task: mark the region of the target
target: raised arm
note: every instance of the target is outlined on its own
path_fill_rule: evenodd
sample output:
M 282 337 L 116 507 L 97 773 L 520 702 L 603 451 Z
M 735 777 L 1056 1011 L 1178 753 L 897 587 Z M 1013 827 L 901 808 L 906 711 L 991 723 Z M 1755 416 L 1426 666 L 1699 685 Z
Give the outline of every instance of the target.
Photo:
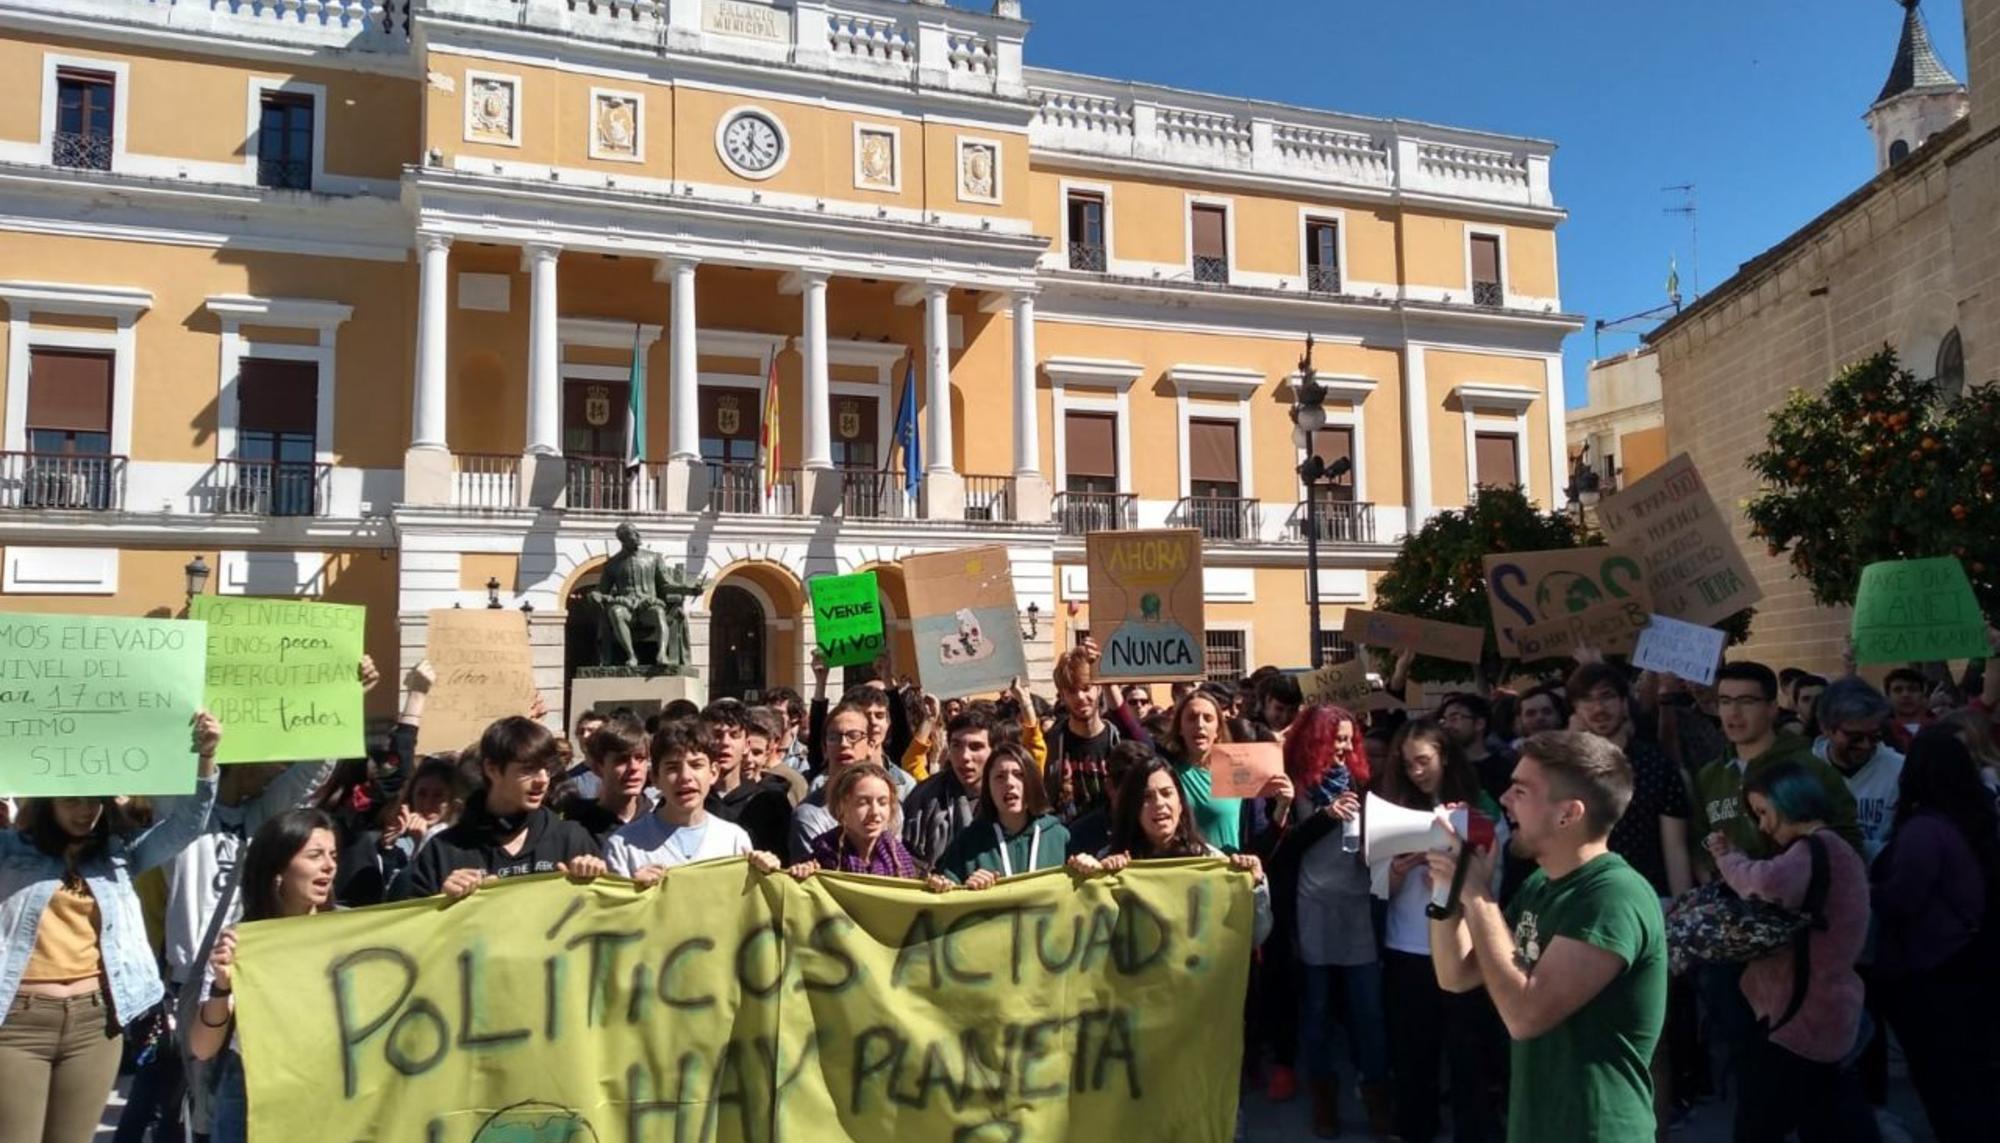
M 219 723 L 204 709 L 193 719 L 192 746 L 198 758 L 197 783 L 191 795 L 173 799 L 173 809 L 163 818 L 136 836 L 128 848 L 128 864 L 133 876 L 164 864 L 189 845 L 206 830 L 217 794 L 217 772 L 214 757 L 223 731 Z

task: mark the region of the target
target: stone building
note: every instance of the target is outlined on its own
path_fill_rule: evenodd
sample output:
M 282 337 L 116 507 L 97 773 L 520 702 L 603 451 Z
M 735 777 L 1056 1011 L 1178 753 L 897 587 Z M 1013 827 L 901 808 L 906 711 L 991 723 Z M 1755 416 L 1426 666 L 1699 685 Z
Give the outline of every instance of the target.
M 1572 472 L 1580 458 L 1600 477 L 1600 490 L 1605 496 L 1657 469 L 1668 459 L 1658 353 L 1650 345 L 1591 362 L 1588 372 L 1586 405 L 1568 411 L 1567 436 Z
M 1646 338 L 1659 355 L 1669 453 L 1687 450 L 1724 507 L 1743 503 L 1756 489 L 1744 459 L 1762 446 L 1769 413 L 1789 390 L 1820 388 L 1842 367 L 1890 343 L 1910 370 L 1955 385 L 2000 379 L 2000 0 L 1964 0 L 1970 87 L 1958 85 L 1933 49 L 1917 0 L 1904 0 L 1905 13 L 1888 83 L 1867 116 L 1880 169 L 1875 178 L 1763 254 Z M 1770 663 L 1836 670 L 1848 619 L 1846 611 L 1819 608 L 1785 562 L 1771 558 L 1738 518 L 1738 539 L 1765 593 L 1747 652 Z

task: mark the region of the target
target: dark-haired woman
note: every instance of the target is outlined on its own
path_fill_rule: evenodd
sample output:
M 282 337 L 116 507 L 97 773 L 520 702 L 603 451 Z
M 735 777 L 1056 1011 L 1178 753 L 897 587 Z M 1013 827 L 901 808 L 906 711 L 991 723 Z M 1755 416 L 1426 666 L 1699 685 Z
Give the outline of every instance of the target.
M 132 879 L 169 860 L 205 830 L 216 795 L 214 755 L 222 729 L 205 711 L 194 719 L 193 746 L 200 762 L 193 796 L 177 799 L 170 813 L 146 831 L 127 832 L 114 799 L 107 797 L 24 799 L 19 829 L 0 833 L 0 1139 L 10 1143 L 76 1143 L 92 1138 L 119 1069 L 123 1029 L 159 1004 L 164 992 Z
M 1873 868 L 1873 912 L 1879 927 L 1875 967 L 1887 1020 L 1900 1042 L 1935 1137 L 1942 1143 L 1990 1138 L 1996 1118 L 1990 1086 L 1981 1076 L 1991 1037 L 1984 1004 L 1993 963 L 1989 905 L 2000 844 L 1994 808 L 1982 782 L 1979 767 L 1955 727 L 1939 726 L 1919 731 L 1903 764 L 1893 837 Z
M 953 839 L 940 860 L 938 872 L 948 880 L 969 889 L 984 890 L 1002 878 L 1062 866 L 1069 844 L 1069 832 L 1052 813 L 1039 771 L 1025 747 L 1005 741 L 993 749 L 980 779 L 979 802 L 973 822 Z
M 251 840 L 242 867 L 243 922 L 303 916 L 330 910 L 337 865 L 336 823 L 330 815 L 314 808 L 284 812 L 266 821 Z M 187 1032 L 190 1053 L 198 1060 L 222 1058 L 214 1079 L 215 1101 L 211 1120 L 210 1143 L 243 1143 L 247 1135 L 247 1105 L 243 1068 L 235 1037 L 233 991 L 237 936 L 233 927 L 219 935 L 204 979 L 195 1024 Z
M 1409 1143 L 1428 1143 L 1439 1131 L 1440 1057 L 1449 1068 L 1453 1137 L 1458 1143 L 1478 1143 L 1501 1136 L 1496 1095 L 1501 1077 L 1496 1066 L 1505 1032 L 1485 992 L 1450 993 L 1438 985 L 1430 953 L 1430 923 L 1425 911 L 1433 896 L 1426 854 L 1413 852 L 1377 864 L 1371 871 L 1374 892 L 1387 900 L 1383 965 L 1384 1007 L 1396 1017 L 1388 1026 L 1395 1135 Z M 1504 816 L 1481 787 L 1478 771 L 1438 723 L 1423 718 L 1406 723 L 1394 736 L 1387 761 L 1374 776 L 1372 792 L 1397 806 L 1427 812 L 1452 804 L 1466 804 L 1494 820 L 1501 848 L 1506 845 Z
M 1754 860 L 1737 850 L 1724 832 L 1714 832 L 1704 841 L 1723 880 L 1740 896 L 1768 901 L 1796 911 L 1803 906 L 1811 882 L 1814 844 L 1824 853 L 1825 902 L 1820 921 L 1809 934 L 1806 980 L 1798 981 L 1796 953 L 1789 945 L 1745 965 L 1739 988 L 1759 1022 L 1741 1065 L 1734 1129 L 1735 1143 L 1780 1143 L 1795 1132 L 1802 1143 L 1874 1143 L 1879 1137 L 1875 1119 L 1847 1062 L 1854 1058 L 1863 1022 L 1863 984 L 1854 968 L 1869 931 L 1869 871 L 1860 853 L 1828 827 L 1837 809 L 1821 779 L 1797 763 L 1784 762 L 1746 776 L 1743 795 L 1760 830 L 1780 851 L 1768 860 Z
M 1372 777 L 1357 717 L 1341 707 L 1311 706 L 1299 713 L 1284 741 L 1285 768 L 1300 796 L 1293 826 L 1282 835 L 1270 871 L 1278 930 L 1286 939 L 1266 947 L 1272 963 L 1286 967 L 1285 987 L 1274 988 L 1269 1018 L 1276 1031 L 1275 1052 L 1281 1068 L 1303 1054 L 1315 1135 L 1326 1139 L 1341 1134 L 1333 1033 L 1338 1013 L 1374 1133 L 1389 1133 L 1389 1069 L 1380 962 L 1369 892 L 1369 874 L 1360 857 L 1360 794 Z
M 462 899 L 493 879 L 559 870 L 581 879 L 601 875 L 606 869 L 593 838 L 581 825 L 559 819 L 545 804 L 561 756 L 556 738 L 543 724 L 521 715 L 494 721 L 483 734 L 477 750 L 484 784 L 470 797 L 458 822 L 423 846 L 391 892 L 396 899 L 439 895 Z
M 1084 876 L 1121 871 L 1133 860 L 1203 857 L 1226 857 L 1236 867 L 1254 875 L 1253 946 L 1263 944 L 1272 927 L 1269 891 L 1259 858 L 1249 854 L 1228 855 L 1204 839 L 1196 827 L 1173 765 L 1155 756 L 1126 774 L 1114 802 L 1115 812 L 1110 845 L 1102 858 L 1078 854 L 1067 863 L 1072 870 Z

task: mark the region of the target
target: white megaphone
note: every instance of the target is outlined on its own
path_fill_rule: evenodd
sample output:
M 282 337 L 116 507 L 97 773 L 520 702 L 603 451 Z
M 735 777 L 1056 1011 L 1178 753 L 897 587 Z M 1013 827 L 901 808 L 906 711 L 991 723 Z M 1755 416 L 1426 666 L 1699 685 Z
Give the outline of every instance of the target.
M 1430 915 L 1444 917 L 1454 910 L 1466 869 L 1459 838 L 1471 839 L 1476 845 L 1491 846 L 1494 836 L 1493 823 L 1485 814 L 1461 806 L 1448 809 L 1442 807 L 1427 811 L 1405 808 L 1371 793 L 1367 796 L 1363 817 L 1363 860 L 1371 868 L 1403 854 L 1429 852 L 1460 853 L 1457 876 L 1449 883 L 1433 884 Z

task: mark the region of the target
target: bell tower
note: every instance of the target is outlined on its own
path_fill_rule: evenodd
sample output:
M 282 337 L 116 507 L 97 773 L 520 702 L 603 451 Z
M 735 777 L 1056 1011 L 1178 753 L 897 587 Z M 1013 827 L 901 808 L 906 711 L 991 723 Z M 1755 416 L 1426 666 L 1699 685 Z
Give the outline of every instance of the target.
M 1878 173 L 1903 161 L 1935 134 L 1968 114 L 1970 103 L 1967 88 L 1938 58 L 1920 9 L 1921 0 L 1897 0 L 1905 11 L 1902 33 L 1887 82 L 1865 117 L 1875 141 Z

